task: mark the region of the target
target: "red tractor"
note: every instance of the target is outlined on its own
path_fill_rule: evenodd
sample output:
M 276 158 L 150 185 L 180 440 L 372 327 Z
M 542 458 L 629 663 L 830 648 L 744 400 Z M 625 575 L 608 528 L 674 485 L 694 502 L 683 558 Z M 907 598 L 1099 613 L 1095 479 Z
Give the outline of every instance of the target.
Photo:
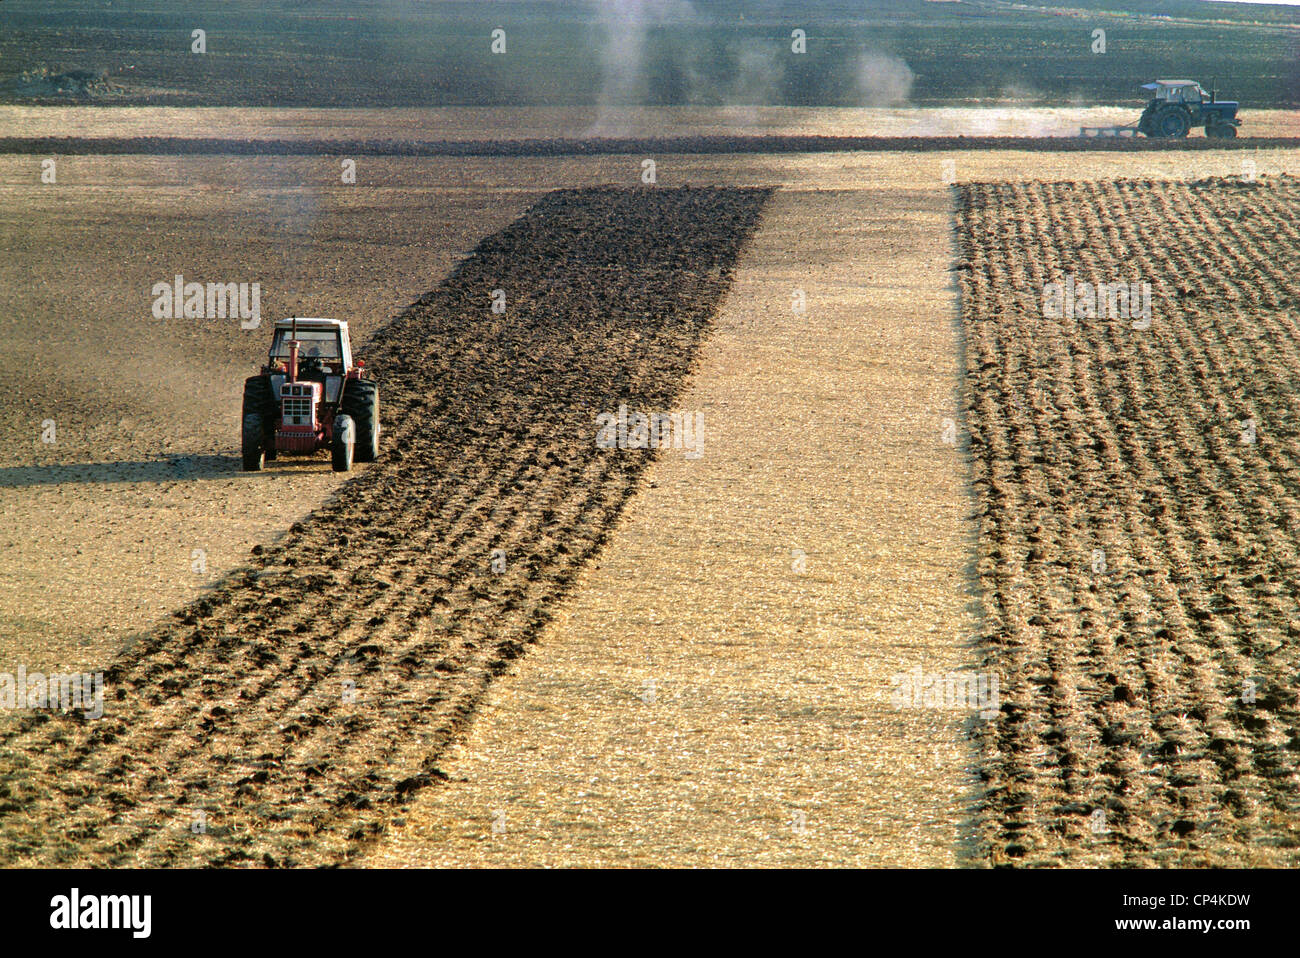
M 296 318 L 277 321 L 268 359 L 260 374 L 246 379 L 243 401 L 242 436 L 242 463 L 244 471 L 257 471 L 280 454 L 311 454 L 322 449 L 331 449 L 333 470 L 350 471 L 353 461 L 370 462 L 378 458 L 380 430 L 378 386 L 368 378 L 363 362 L 353 363 L 347 323 L 336 319 Z

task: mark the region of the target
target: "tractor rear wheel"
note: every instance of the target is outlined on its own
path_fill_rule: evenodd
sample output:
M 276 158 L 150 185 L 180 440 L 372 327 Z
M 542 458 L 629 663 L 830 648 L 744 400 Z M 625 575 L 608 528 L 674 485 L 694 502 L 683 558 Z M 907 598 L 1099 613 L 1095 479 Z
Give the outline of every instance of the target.
M 242 471 L 262 471 L 266 457 L 266 449 L 263 417 L 257 412 L 247 414 L 243 417 L 241 435 Z
M 1149 137 L 1154 135 L 1152 125 L 1152 121 L 1156 111 L 1156 106 L 1154 103 L 1148 105 L 1143 111 L 1139 118 L 1138 127 L 1139 132 Z
M 252 414 L 256 414 L 261 418 L 263 425 L 263 450 L 266 461 L 273 461 L 276 457 L 274 438 L 275 426 L 280 411 L 269 376 L 262 375 L 247 378 L 244 390 L 242 414 L 245 418 Z
M 348 441 L 355 438 L 355 426 L 351 418 L 341 413 L 335 417 L 333 427 L 333 435 L 331 443 L 332 465 L 333 470 L 337 472 L 346 472 L 351 470 L 354 459 L 354 441 Z
M 1178 106 L 1166 106 L 1157 112 L 1152 125 L 1157 136 L 1167 138 L 1178 138 L 1187 136 L 1191 125 L 1191 119 L 1186 109 Z
M 380 431 L 378 384 L 368 380 L 358 379 L 347 383 L 340 407 L 341 411 L 353 420 L 356 432 L 355 456 L 356 462 L 373 462 L 378 458 Z

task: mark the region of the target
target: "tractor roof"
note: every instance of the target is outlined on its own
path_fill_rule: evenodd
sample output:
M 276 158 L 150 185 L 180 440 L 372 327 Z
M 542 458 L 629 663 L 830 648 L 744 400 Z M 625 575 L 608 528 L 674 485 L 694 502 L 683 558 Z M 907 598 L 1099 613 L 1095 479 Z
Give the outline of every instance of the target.
M 296 317 L 296 322 L 298 326 L 306 328 L 331 328 L 346 327 L 348 322 L 336 319 L 325 318 Z M 286 318 L 276 321 L 276 329 L 291 329 L 295 321 L 295 318 Z
M 1153 83 L 1143 84 L 1142 89 L 1154 90 L 1161 86 L 1166 87 L 1199 86 L 1196 81 L 1179 79 L 1171 80 L 1158 80 Z

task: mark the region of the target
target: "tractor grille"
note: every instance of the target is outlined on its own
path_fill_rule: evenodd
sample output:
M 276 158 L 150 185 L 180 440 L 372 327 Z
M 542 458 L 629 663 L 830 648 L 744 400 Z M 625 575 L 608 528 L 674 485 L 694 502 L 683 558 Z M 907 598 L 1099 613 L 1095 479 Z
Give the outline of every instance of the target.
M 283 424 L 288 425 L 311 425 L 313 421 L 313 401 L 310 396 L 300 397 L 295 396 L 283 398 Z

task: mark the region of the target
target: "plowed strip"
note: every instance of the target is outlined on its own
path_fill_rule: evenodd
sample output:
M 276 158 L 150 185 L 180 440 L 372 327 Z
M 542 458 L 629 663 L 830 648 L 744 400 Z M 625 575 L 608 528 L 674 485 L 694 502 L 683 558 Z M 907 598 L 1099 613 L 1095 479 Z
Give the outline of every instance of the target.
M 983 654 L 1005 689 L 1002 719 L 982 730 L 988 788 L 982 831 L 995 861 L 1072 864 L 1293 866 L 1300 861 L 1300 819 L 1296 583 L 1300 581 L 1300 431 L 1294 410 L 1300 382 L 1294 223 L 1300 215 L 1300 188 L 1285 179 L 992 185 L 963 187 L 959 214 L 974 480 L 980 501 L 979 569 L 988 615 Z M 1044 318 L 1042 283 L 1063 281 L 1072 272 L 1080 282 L 1149 281 L 1153 291 L 1150 329 L 1116 318 Z
M 756 224 L 769 191 L 756 189 L 590 190 L 551 193 L 511 227 L 485 240 L 448 280 L 378 333 L 367 352 L 383 389 L 386 452 L 382 461 L 342 487 L 336 498 L 272 547 L 258 547 L 250 565 L 119 656 L 107 676 L 109 698 L 104 719 L 85 722 L 78 713 L 37 713 L 0 739 L 0 864 L 176 865 L 329 863 L 344 860 L 382 827 L 390 809 L 439 776 L 439 756 L 474 710 L 486 686 L 533 640 L 579 568 L 599 550 L 648 457 L 602 455 L 595 445 L 595 415 L 619 407 L 669 409 L 727 285 L 735 256 Z M 507 311 L 492 313 L 492 290 L 505 290 Z M 505 571 L 493 571 L 493 549 L 504 551 Z

